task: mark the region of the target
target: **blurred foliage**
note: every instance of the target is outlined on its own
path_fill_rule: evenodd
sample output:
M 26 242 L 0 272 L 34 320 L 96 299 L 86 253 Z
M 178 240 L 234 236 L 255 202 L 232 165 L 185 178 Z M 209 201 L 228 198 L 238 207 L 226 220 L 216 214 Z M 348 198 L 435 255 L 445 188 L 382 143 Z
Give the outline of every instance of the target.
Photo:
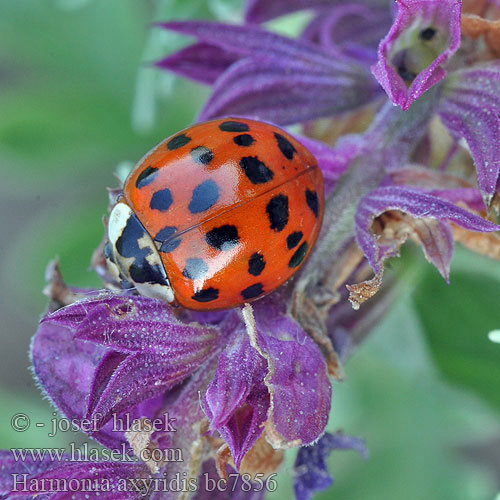
M 498 415 L 472 394 L 446 384 L 431 360 L 433 354 L 426 341 L 426 331 L 410 297 L 406 295 L 374 331 L 347 366 L 347 380 L 334 388 L 334 405 L 330 425 L 332 429 L 341 426 L 347 433 L 364 436 L 371 455 L 365 463 L 355 454 L 332 454 L 329 467 L 337 479 L 332 491 L 340 498 L 361 498 L 365 500 L 384 498 L 427 499 L 445 500 L 491 498 L 495 493 L 498 483 L 494 475 L 494 465 L 489 469 L 482 469 L 456 452 L 458 448 L 472 442 L 490 442 L 499 432 Z M 445 303 L 449 300 L 444 292 L 441 299 Z M 329 498 L 328 493 L 317 498 Z
M 46 405 L 41 406 L 39 400 L 31 400 L 23 395 L 10 393 L 0 389 L 0 399 L 3 403 L 0 407 L 0 422 L 4 423 L 0 428 L 0 449 L 18 448 L 57 447 L 63 447 L 67 445 L 68 439 L 80 441 L 79 436 L 71 432 L 67 433 L 57 432 L 54 437 L 49 437 L 53 430 L 53 424 L 50 419 L 60 418 L 53 408 Z M 11 421 L 14 416 L 21 413 L 25 414 L 30 420 L 29 428 L 24 431 L 17 432 L 12 429 Z M 22 420 L 23 425 L 26 420 Z M 37 423 L 42 425 L 36 426 Z
M 242 3 L 238 0 L 55 0 L 2 2 L 0 20 L 0 203 L 4 214 L 1 270 L 2 288 L 9 291 L 2 300 L 2 346 L 9 346 L 9 356 L 3 356 L 0 386 L 0 446 L 60 446 L 63 441 L 46 438 L 47 429 L 15 434 L 9 423 L 12 414 L 22 410 L 38 421 L 49 422 L 53 410 L 37 396 L 28 399 L 12 384 L 26 376 L 28 342 L 38 315 L 46 302 L 41 293 L 46 263 L 58 254 L 66 281 L 76 286 L 100 286 L 95 276 L 87 271 L 91 253 L 102 237 L 107 201 L 106 186 L 117 186 L 113 173 L 119 164 L 134 163 L 161 139 L 191 123 L 208 92 L 203 88 L 153 69 L 149 63 L 188 41 L 149 26 L 151 22 L 176 17 L 237 19 Z M 336 479 L 333 488 L 318 498 L 423 499 L 493 498 L 500 485 L 498 462 L 482 468 L 458 450 L 469 443 L 489 443 L 500 438 L 500 345 L 488 341 L 488 331 L 500 328 L 497 300 L 500 283 L 500 264 L 457 249 L 449 287 L 422 257 L 400 261 L 393 266 L 417 265 L 418 281 L 413 272 L 397 305 L 346 365 L 347 380 L 334 386 L 332 415 L 329 428 L 365 437 L 372 456 L 364 463 L 355 452 L 332 453 L 331 470 Z M 291 473 L 294 457 L 291 451 L 280 474 L 278 490 L 270 498 L 292 498 Z M 298 19 L 272 25 L 282 32 L 293 31 Z M 28 394 L 29 389 L 24 382 L 20 386 Z
M 468 253 L 461 255 L 463 263 L 457 262 L 449 286 L 438 276 L 427 271 L 421 285 L 414 295 L 415 304 L 434 359 L 442 373 L 455 385 L 469 389 L 500 411 L 500 346 L 493 344 L 488 337 L 489 332 L 499 327 L 500 323 L 499 305 L 500 267 L 489 260 Z M 472 272 L 468 264 L 473 258 L 476 262 L 477 270 Z
M 118 162 L 138 160 L 159 141 L 192 121 L 206 93 L 205 89 L 179 80 L 172 81 L 166 94 L 160 95 L 162 73 L 151 67 L 150 63 L 168 51 L 160 29 L 149 30 L 151 21 L 169 16 L 177 9 L 189 15 L 196 6 L 193 1 L 188 9 L 185 2 L 138 2 L 130 0 L 111 0 L 104 2 L 82 2 L 78 10 L 59 9 L 59 3 L 22 0 L 3 3 L 0 20 L 0 162 L 2 173 L 0 192 L 5 199 L 14 198 L 27 212 L 21 228 L 6 250 L 4 278 L 12 292 L 41 311 L 43 301 L 39 293 L 44 283 L 43 271 L 48 261 L 58 254 L 63 272 L 69 281 L 84 286 L 99 286 L 95 276 L 87 272 L 90 256 L 103 234 L 102 215 L 106 214 L 107 196 L 105 187 L 118 185 L 113 173 Z M 146 90 L 156 106 L 150 106 L 151 117 L 134 130 L 132 112 L 135 101 Z M 148 36 L 156 39 L 155 50 L 146 48 Z M 24 257 L 24 266 L 19 266 L 20 254 Z M 200 15 L 209 15 L 206 8 L 199 11 Z

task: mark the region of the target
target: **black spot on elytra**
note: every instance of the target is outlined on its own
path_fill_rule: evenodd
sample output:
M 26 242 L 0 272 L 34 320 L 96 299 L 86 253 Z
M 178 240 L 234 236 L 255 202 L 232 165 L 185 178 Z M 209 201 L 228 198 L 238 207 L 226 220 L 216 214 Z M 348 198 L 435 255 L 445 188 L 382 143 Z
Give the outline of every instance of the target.
M 252 285 L 243 290 L 242 289 L 241 296 L 246 300 L 254 298 L 262 294 L 263 292 L 263 288 L 262 283 L 258 283 L 253 285 Z
M 211 287 L 209 288 L 200 290 L 195 293 L 192 297 L 193 300 L 200 302 L 208 302 L 213 301 L 218 299 L 219 291 L 218 289 L 215 289 Z
M 288 249 L 291 249 L 298 245 L 303 236 L 303 234 L 301 231 L 297 231 L 292 233 L 287 237 L 287 245 Z
M 183 274 L 186 278 L 194 280 L 199 279 L 205 276 L 208 271 L 208 265 L 202 259 L 198 258 L 187 258 Z
M 161 242 L 162 244 L 159 250 L 160 252 L 167 253 L 171 252 L 176 249 L 179 245 L 181 241 L 179 238 L 174 238 L 170 239 L 176 232 L 178 228 L 171 226 L 167 226 L 161 230 L 157 233 L 155 237 L 155 241 Z
M 241 134 L 234 137 L 233 140 L 238 146 L 247 147 L 252 145 L 255 141 L 253 137 L 249 134 Z
M 191 140 L 192 139 L 188 137 L 184 134 L 180 134 L 172 138 L 172 139 L 168 141 L 167 145 L 167 149 L 170 150 L 175 150 L 188 144 Z
M 160 252 L 164 253 L 168 253 L 172 252 L 179 246 L 181 242 L 180 238 L 175 238 L 168 240 L 164 241 L 159 250 Z
M 273 133 L 277 141 L 278 145 L 279 148 L 282 153 L 288 160 L 292 160 L 293 157 L 296 152 L 296 150 L 294 146 L 283 136 L 277 133 Z
M 299 266 L 303 261 L 308 250 L 308 243 L 304 241 L 295 252 L 291 258 L 288 264 L 290 268 L 294 268 Z
M 266 264 L 262 254 L 255 252 L 250 258 L 248 264 L 248 273 L 254 276 L 259 276 L 264 269 Z
M 159 169 L 149 166 L 143 170 L 139 175 L 136 180 L 136 187 L 139 188 L 145 187 L 153 181 Z
M 188 207 L 189 211 L 194 214 L 203 212 L 207 210 L 216 203 L 219 197 L 219 188 L 217 183 L 209 179 L 198 185 L 193 191 L 192 198 Z
M 287 224 L 289 218 L 288 201 L 288 197 L 282 194 L 279 194 L 271 199 L 268 203 L 266 207 L 266 211 L 270 222 L 270 226 L 272 230 L 279 232 L 283 230 Z
M 307 204 L 315 216 L 317 218 L 318 218 L 319 212 L 319 199 L 316 191 L 312 191 L 308 189 L 307 189 L 305 193 L 306 201 Z
M 248 179 L 254 184 L 260 184 L 268 182 L 272 180 L 274 176 L 273 170 L 271 170 L 262 162 L 256 157 L 252 157 L 243 157 L 240 161 L 240 166 L 243 170 Z
M 135 215 L 131 214 L 127 221 L 122 233 L 116 242 L 115 246 L 118 253 L 126 258 L 134 258 L 128 269 L 129 274 L 132 280 L 137 283 L 157 283 L 167 285 L 168 283 L 164 270 L 159 265 L 151 265 L 147 259 L 151 252 L 151 248 L 141 248 L 138 241 L 146 235 L 146 231 Z
M 424 29 L 419 33 L 420 40 L 421 39 L 427 41 L 429 41 L 433 39 L 437 33 L 436 29 L 432 27 L 428 27 Z
M 170 207 L 173 201 L 171 192 L 169 188 L 165 188 L 154 193 L 151 199 L 150 204 L 150 208 L 161 211 L 167 211 Z
M 246 124 L 242 122 L 234 121 L 225 121 L 219 125 L 219 129 L 222 131 L 227 132 L 246 132 L 249 130 L 249 126 Z
M 239 239 L 238 233 L 236 227 L 232 225 L 224 225 L 213 229 L 207 233 L 205 237 L 208 244 L 216 249 L 225 251 L 229 250 L 239 243 Z
M 173 226 L 166 226 L 166 227 L 159 231 L 153 239 L 159 242 L 163 242 L 173 235 L 177 230 L 177 228 Z
M 194 161 L 203 165 L 207 165 L 211 162 L 213 158 L 213 154 L 211 150 L 204 146 L 199 146 L 191 149 L 191 156 Z

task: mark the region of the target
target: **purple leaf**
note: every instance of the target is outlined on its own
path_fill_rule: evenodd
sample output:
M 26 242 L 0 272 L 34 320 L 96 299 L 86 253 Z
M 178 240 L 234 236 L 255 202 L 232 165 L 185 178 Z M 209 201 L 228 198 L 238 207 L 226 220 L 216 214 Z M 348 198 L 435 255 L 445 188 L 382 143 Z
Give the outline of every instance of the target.
M 243 57 L 247 56 L 269 58 L 286 58 L 292 60 L 304 59 L 309 62 L 310 71 L 320 67 L 330 68 L 334 67 L 341 71 L 350 72 L 350 65 L 344 61 L 333 61 L 328 53 L 312 44 L 289 38 L 278 34 L 272 33 L 258 26 L 247 25 L 241 26 L 208 21 L 174 21 L 159 24 L 160 27 L 186 35 L 192 36 L 203 42 L 219 47 L 231 53 Z
M 43 320 L 62 325 L 75 330 L 75 338 L 92 342 L 125 353 L 155 353 L 177 357 L 193 352 L 202 351 L 215 345 L 218 338 L 218 331 L 217 327 L 203 326 L 195 323 L 185 324 L 176 319 L 169 305 L 161 301 L 144 297 L 132 296 L 128 297 L 110 294 L 74 303 L 46 316 Z
M 212 95 L 201 112 L 200 121 L 224 115 L 243 115 L 272 121 L 279 124 L 289 124 L 338 113 L 358 107 L 370 101 L 376 92 L 376 87 L 367 70 L 355 61 L 338 55 L 334 57 L 323 49 L 305 41 L 295 40 L 267 31 L 257 26 L 236 26 L 211 22 L 188 21 L 164 23 L 161 27 L 196 37 L 204 44 L 212 45 L 238 58 L 216 81 Z
M 92 405 L 92 403 L 97 401 L 101 398 L 102 394 L 106 387 L 108 381 L 118 367 L 129 355 L 114 351 L 109 351 L 104 355 L 96 369 L 94 374 L 89 396 L 89 404 Z M 87 408 L 86 417 L 92 414 L 91 409 L 88 405 Z
M 157 396 L 180 382 L 200 366 L 216 349 L 220 337 L 216 327 L 202 327 L 196 323 L 184 324 L 174 318 L 169 307 L 159 301 L 140 297 L 126 297 L 108 293 L 77 302 L 46 316 L 33 343 L 33 360 L 36 374 L 44 388 L 61 411 L 72 418 L 92 418 L 100 428 L 115 414 L 134 411 L 140 403 Z M 117 446 L 116 439 L 123 441 L 123 434 L 112 433 L 109 425 L 92 436 L 110 446 Z M 114 350 L 108 352 L 95 344 L 100 344 Z M 57 364 L 51 359 L 55 355 Z M 67 328 L 71 328 L 76 332 L 72 333 Z
M 179 75 L 186 77 L 205 84 L 212 85 L 223 72 L 233 63 L 238 59 L 237 55 L 217 46 L 205 43 L 195 43 L 155 63 L 159 68 L 172 71 Z
M 309 61 L 291 61 L 284 59 L 255 59 L 247 58 L 236 63 L 216 82 L 211 96 L 206 103 L 200 115 L 200 120 L 206 120 L 225 115 L 242 115 L 285 125 L 338 114 L 361 106 L 372 100 L 374 88 L 362 75 L 340 75 L 333 71 L 311 71 Z
M 262 380 L 260 383 L 256 383 L 252 391 L 246 399 L 243 405 L 236 408 L 233 414 L 226 424 L 218 428 L 219 432 L 226 442 L 231 452 L 236 468 L 239 469 L 241 462 L 247 453 L 263 432 L 263 426 L 266 420 L 269 407 L 269 394 L 267 389 Z
M 10 450 L 0 450 L 0 498 L 5 498 L 1 495 L 5 495 L 12 490 L 14 485 L 13 480 L 13 474 L 23 475 L 24 474 L 34 475 L 52 467 L 57 466 L 57 462 L 51 461 L 48 455 L 39 460 L 34 460 L 32 456 L 28 453 L 24 459 L 15 458 L 13 452 Z
M 302 329 L 296 321 L 286 315 L 275 315 L 263 305 L 256 302 L 255 307 L 256 332 L 251 339 L 252 344 L 267 361 L 269 373 L 264 380 L 271 396 L 271 404 L 266 425 L 266 439 L 277 449 L 310 444 L 317 440 L 325 430 L 331 404 L 331 387 L 327 372 L 325 361 L 318 347 Z
M 315 18 L 307 25 L 302 34 L 301 39 L 317 43 L 334 54 L 343 54 L 366 64 L 373 64 L 377 58 L 377 48 L 380 41 L 385 35 L 391 24 L 392 20 L 390 11 L 386 5 L 378 9 L 360 2 L 356 2 L 318 10 Z
M 326 10 L 332 8 L 340 4 L 345 3 L 344 0 L 252 0 L 248 0 L 245 15 L 245 20 L 250 23 L 262 23 L 283 15 L 306 9 L 316 9 Z M 387 0 L 364 0 L 363 3 L 374 8 L 387 7 Z
M 500 110 L 500 64 L 496 62 L 452 73 L 445 83 L 442 97 L 439 103 L 439 113 L 443 122 L 456 139 L 464 138 L 467 142 L 477 171 L 478 185 L 483 195 L 486 206 L 488 206 L 495 191 L 500 171 L 500 121 L 498 117 Z
M 275 0 L 271 1 L 267 0 L 248 0 L 245 15 L 245 21 L 252 23 L 261 23 L 282 15 L 298 11 L 299 10 L 326 7 L 330 7 L 341 2 L 341 0 Z
M 84 417 L 86 409 L 86 403 L 90 390 L 95 370 L 106 351 L 101 347 L 93 344 L 73 340 L 72 332 L 64 327 L 52 323 L 44 322 L 40 326 L 32 341 L 31 350 L 31 355 L 35 377 L 52 402 L 62 413 L 70 418 L 80 419 Z
M 443 79 L 446 74 L 444 67 L 449 58 L 456 52 L 460 44 L 460 22 L 461 0 L 398 0 L 398 13 L 393 25 L 379 47 L 377 64 L 372 66 L 372 72 L 392 101 L 404 110 L 408 109 L 412 103 L 433 86 Z
M 107 356 L 124 356 L 117 353 L 107 354 L 104 348 L 91 343 L 74 340 L 73 334 L 68 328 L 48 322 L 43 322 L 40 326 L 32 341 L 31 352 L 34 374 L 39 384 L 56 408 L 68 418 L 78 423 L 86 417 L 89 395 L 95 386 L 95 373 L 99 366 L 105 361 Z M 112 449 L 120 449 L 126 441 L 123 433 L 113 430 L 112 421 L 96 433 L 96 422 L 84 422 L 82 430 L 90 435 L 100 443 Z M 149 400 L 129 411 L 130 420 L 143 416 L 152 417 L 155 413 L 160 403 L 155 400 Z
M 203 406 L 209 420 L 211 429 L 218 430 L 228 445 L 236 467 L 239 468 L 242 459 L 258 438 L 263 431 L 262 426 L 266 419 L 269 406 L 269 393 L 263 381 L 267 371 L 267 363 L 250 344 L 249 340 L 243 328 L 233 333 L 234 337 L 233 343 L 225 349 L 220 356 L 215 377 L 208 387 L 203 402 Z
M 96 349 L 95 344 L 100 344 L 118 352 L 109 352 L 102 358 L 96 358 L 88 370 L 85 389 L 78 399 L 79 411 L 84 393 L 89 402 L 86 416 L 95 420 L 100 427 L 110 420 L 113 414 L 118 414 L 173 387 L 192 373 L 217 349 L 217 342 L 221 339 L 217 327 L 203 327 L 195 323 L 185 324 L 176 319 L 168 305 L 156 300 L 142 297 L 127 297 L 111 294 L 107 294 L 77 302 L 46 316 L 41 326 L 57 324 L 74 330 L 78 345 L 83 340 L 92 342 L 83 344 L 86 349 Z M 65 390 L 72 391 L 66 382 Z M 91 388 L 88 379 L 93 379 Z
M 356 232 L 356 239 L 371 266 L 376 274 L 380 269 L 380 264 L 390 254 L 393 249 L 391 245 L 385 246 L 377 242 L 371 228 L 374 218 L 389 210 L 398 210 L 417 218 L 431 218 L 443 221 L 450 221 L 468 230 L 483 232 L 491 232 L 500 230 L 500 227 L 449 202 L 432 195 L 413 189 L 397 186 L 389 186 L 376 189 L 361 199 L 355 216 Z M 442 255 L 443 263 L 448 260 L 450 256 Z M 437 257 L 433 258 L 433 263 L 437 262 Z
M 339 432 L 332 434 L 326 433 L 316 444 L 310 447 L 301 447 L 295 460 L 294 481 L 294 489 L 297 500 L 309 500 L 317 492 L 325 490 L 334 482 L 328 471 L 328 466 L 326 461 L 332 450 L 351 450 L 359 452 L 362 457 L 366 459 L 367 453 L 364 442 L 359 438 L 344 435 Z
M 448 98 L 469 103 L 481 108 L 487 108 L 500 113 L 500 62 L 493 61 L 488 63 L 478 65 L 465 69 L 450 73 L 443 87 L 442 100 L 440 103 L 440 109 L 446 109 L 446 104 Z
M 483 194 L 486 206 L 489 206 L 496 187 L 500 168 L 500 121 L 497 115 L 491 110 L 478 108 L 470 104 L 448 100 L 446 110 L 442 110 L 440 115 L 444 123 L 454 135 L 464 137 L 468 144 L 477 170 L 478 184 Z
M 429 193 L 433 195 L 447 200 L 453 203 L 463 202 L 472 210 L 479 212 L 484 211 L 484 204 L 483 199 L 479 190 L 475 188 L 470 188 L 462 187 L 464 188 L 446 189 L 432 189 Z
M 96 382 L 90 395 L 87 417 L 95 420 L 100 427 L 110 420 L 114 414 L 118 414 L 166 391 L 178 384 L 191 374 L 213 353 L 212 346 L 207 346 L 200 349 L 183 352 L 178 356 L 162 355 L 147 353 L 138 353 L 126 356 L 113 371 L 117 359 L 113 357 L 105 358 L 96 371 Z
M 462 178 L 447 174 L 446 172 L 417 165 L 407 166 L 391 172 L 392 183 L 423 190 L 440 198 L 443 198 L 454 203 L 463 202 L 472 210 L 479 212 L 484 211 L 484 203 L 480 191 L 476 188 L 471 187 L 470 183 Z

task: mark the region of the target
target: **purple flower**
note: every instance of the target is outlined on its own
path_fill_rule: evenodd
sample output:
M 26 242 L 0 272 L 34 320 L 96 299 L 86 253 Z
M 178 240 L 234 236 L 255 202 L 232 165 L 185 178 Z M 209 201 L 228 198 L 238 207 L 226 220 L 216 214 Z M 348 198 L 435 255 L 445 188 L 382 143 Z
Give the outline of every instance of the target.
M 194 21 L 165 23 L 162 27 L 197 37 L 200 42 L 159 61 L 158 66 L 215 86 L 200 116 L 202 120 L 226 114 L 251 116 L 281 124 L 304 122 L 315 118 L 339 116 L 375 102 L 379 95 L 367 75 L 369 67 L 392 101 L 406 110 L 417 99 L 445 78 L 447 65 L 460 45 L 460 0 L 402 0 L 397 3 L 397 14 L 391 28 L 391 11 L 385 1 L 365 0 L 347 4 L 341 0 L 303 0 L 288 2 L 248 2 L 246 18 L 250 23 L 259 23 L 296 10 L 309 9 L 316 13 L 299 40 L 291 40 L 254 25 L 236 26 Z M 479 183 L 486 205 L 491 202 L 499 172 L 500 158 L 497 117 L 495 113 L 497 91 L 490 92 L 491 103 L 479 96 L 473 88 L 475 69 L 471 68 L 469 77 L 462 89 L 456 87 L 461 78 L 465 78 L 468 70 L 450 73 L 450 78 L 444 81 L 442 98 L 437 103 L 440 115 L 453 136 L 467 141 L 475 161 Z M 378 48 L 378 62 L 373 65 L 376 47 L 383 30 L 389 30 Z M 492 83 L 495 77 L 490 74 L 487 78 Z M 474 103 L 480 98 L 482 108 Z
M 243 327 L 236 331 L 232 342 L 220 356 L 215 377 L 209 385 L 203 400 L 203 408 L 209 420 L 211 430 L 217 430 L 228 445 L 235 464 L 238 469 L 245 455 L 261 435 L 270 405 L 270 395 L 264 383 L 264 379 L 267 373 L 267 364 L 265 360 L 251 345 Z
M 327 366 L 319 348 L 304 331 L 298 323 L 286 314 L 275 309 L 268 303 L 262 301 L 255 305 L 255 324 L 252 324 L 250 305 L 245 308 L 244 313 L 251 344 L 267 362 L 268 372 L 264 380 L 270 396 L 270 405 L 266 427 L 267 439 L 276 448 L 286 448 L 314 443 L 321 435 L 326 427 L 330 408 L 331 392 Z
M 166 22 L 161 27 L 198 38 L 199 43 L 170 56 L 157 63 L 159 67 L 171 70 L 201 82 L 214 84 L 214 91 L 201 112 L 200 121 L 226 115 L 238 115 L 253 116 L 281 124 L 289 124 L 337 114 L 357 108 L 371 101 L 376 93 L 376 88 L 367 68 L 355 60 L 339 54 L 333 57 L 328 51 L 309 42 L 290 39 L 267 31 L 257 26 L 236 26 L 203 21 Z M 203 58 L 203 53 L 210 54 L 212 58 Z M 212 61 L 217 61 L 215 68 Z
M 494 62 L 453 72 L 445 83 L 439 105 L 439 115 L 453 136 L 458 140 L 464 138 L 469 148 L 477 170 L 479 187 L 488 206 L 496 189 L 500 168 L 500 121 L 498 117 L 500 112 L 500 63 Z
M 46 315 L 33 341 L 32 354 L 35 375 L 56 407 L 100 443 L 112 449 L 127 449 L 131 458 L 142 451 L 133 442 L 138 438 L 126 430 L 129 423 L 168 417 L 183 424 L 175 433 L 157 432 L 147 438 L 146 443 L 152 449 L 164 450 L 182 448 L 187 454 L 196 440 L 203 441 L 205 415 L 210 429 L 222 437 L 229 447 L 234 464 L 238 468 L 263 431 L 278 448 L 312 443 L 324 432 L 330 405 L 331 390 L 322 353 L 294 320 L 285 314 L 280 301 L 259 304 L 259 312 L 272 308 L 274 315 L 267 319 L 262 313 L 250 338 L 240 316 L 235 313 L 222 315 L 192 314 L 217 323 L 203 326 L 188 319 L 181 320 L 174 317 L 168 305 L 152 299 L 105 292 L 92 292 L 88 297 Z M 202 466 L 194 456 L 185 457 L 185 464 L 145 463 L 152 472 L 167 470 L 170 475 Z M 303 393 L 299 409 L 294 395 Z M 198 394 L 204 394 L 203 411 L 199 404 Z M 96 428 L 88 429 L 84 424 L 91 420 Z M 291 413 L 297 417 L 290 422 Z M 59 285 L 64 286 L 58 274 Z
M 301 39 L 317 43 L 332 53 L 339 53 L 357 60 L 364 64 L 370 65 L 377 61 L 377 49 L 379 42 L 384 36 L 392 22 L 391 11 L 381 2 L 380 6 L 366 2 L 350 2 L 345 4 L 340 3 L 336 6 L 323 7 L 316 10 L 315 16 L 306 27 L 301 35 Z
M 421 243 L 428 260 L 433 263 L 447 281 L 449 277 L 449 270 L 453 248 L 453 240 L 450 226 L 446 221 L 450 221 L 464 228 L 472 231 L 491 232 L 500 230 L 500 226 L 488 221 L 438 197 L 413 189 L 395 186 L 377 188 L 361 199 L 355 216 L 356 228 L 356 239 L 373 269 L 376 273 L 380 271 L 382 262 L 390 255 L 394 255 L 402 242 L 397 240 L 385 244 L 376 240 L 370 228 L 374 219 L 389 210 L 398 210 L 421 220 L 425 227 L 417 230 L 417 234 L 422 234 Z M 399 236 L 405 240 L 412 232 Z
M 425 92 L 444 78 L 446 74 L 444 67 L 449 58 L 456 52 L 460 44 L 460 18 L 461 0 L 397 0 L 398 12 L 394 23 L 386 36 L 380 43 L 378 55 L 378 63 L 372 67 L 373 73 L 392 101 L 405 110 Z
M 359 452 L 363 458 L 367 458 L 367 451 L 363 440 L 337 432 L 333 434 L 326 433 L 314 446 L 301 448 L 296 458 L 294 470 L 294 487 L 297 500 L 309 500 L 315 492 L 325 490 L 333 483 L 333 479 L 329 474 L 326 460 L 331 452 L 336 449 L 349 450 L 353 450 Z

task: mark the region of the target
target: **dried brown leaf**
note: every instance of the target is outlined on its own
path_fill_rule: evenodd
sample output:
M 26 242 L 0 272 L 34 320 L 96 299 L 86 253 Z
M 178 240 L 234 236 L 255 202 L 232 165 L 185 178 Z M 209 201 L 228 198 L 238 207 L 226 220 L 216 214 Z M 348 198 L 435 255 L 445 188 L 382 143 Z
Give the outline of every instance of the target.
M 247 473 L 254 478 L 256 474 L 261 473 L 267 476 L 277 471 L 283 462 L 284 454 L 283 450 L 273 448 L 266 439 L 265 431 L 255 443 L 242 460 L 240 467 L 240 473 Z
M 320 312 L 315 302 L 304 294 L 295 294 L 292 313 L 305 331 L 314 341 L 318 346 L 322 353 L 326 363 L 329 374 L 338 380 L 344 379 L 344 371 L 331 340 L 326 331 L 326 322 L 325 318 Z
M 157 462 L 151 458 L 154 447 L 151 442 L 151 436 L 154 432 L 154 428 L 150 420 L 144 417 L 134 421 L 132 426 L 133 430 L 129 430 L 125 433 L 125 437 L 130 445 L 135 455 L 143 460 L 145 464 L 153 474 L 158 472 L 162 462 Z
M 379 290 L 382 284 L 383 267 L 382 265 L 379 271 L 372 279 L 356 284 L 350 285 L 346 285 L 346 287 L 350 293 L 348 299 L 351 303 L 353 309 L 358 310 L 361 304 L 375 295 Z
M 496 56 L 500 56 L 500 19 L 493 20 L 484 18 L 474 14 L 463 14 L 461 20 L 461 28 L 464 35 L 474 39 L 483 36 L 486 44 L 490 51 Z
M 50 300 L 48 310 L 53 311 L 73 303 L 86 295 L 77 290 L 67 286 L 62 277 L 58 260 L 53 260 L 48 265 L 46 270 L 45 277 L 47 284 L 43 290 L 43 294 L 47 296 Z
M 463 0 L 462 5 L 462 12 L 464 13 L 480 15 L 485 15 L 487 11 L 490 4 L 490 0 Z
M 454 239 L 467 248 L 479 254 L 489 257 L 493 259 L 500 260 L 500 237 L 495 233 L 481 233 L 471 232 L 454 225 L 452 227 Z

